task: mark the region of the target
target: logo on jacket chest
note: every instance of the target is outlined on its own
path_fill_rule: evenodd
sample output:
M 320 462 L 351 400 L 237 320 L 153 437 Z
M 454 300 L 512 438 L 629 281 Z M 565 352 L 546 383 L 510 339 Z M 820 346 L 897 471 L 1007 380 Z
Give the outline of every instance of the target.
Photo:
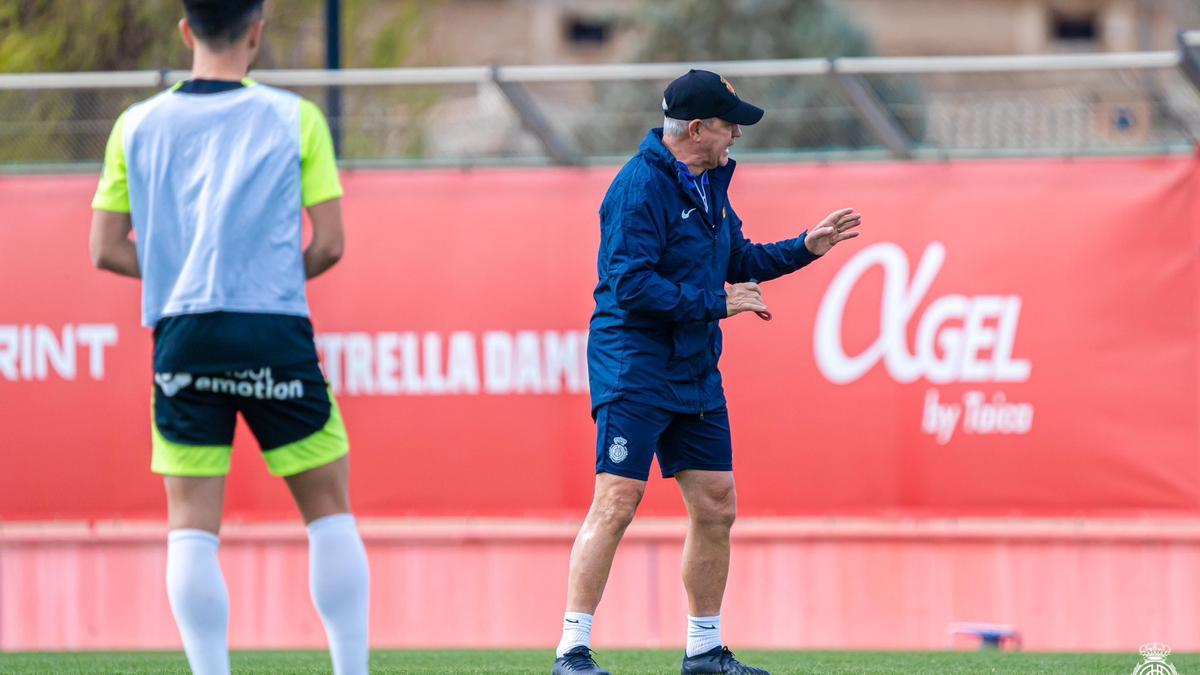
M 698 209 L 698 207 L 695 207 L 681 210 L 681 219 L 686 221 L 690 219 Z M 718 225 L 724 223 L 727 218 L 727 209 L 722 206 L 720 220 L 712 224 L 714 228 Z

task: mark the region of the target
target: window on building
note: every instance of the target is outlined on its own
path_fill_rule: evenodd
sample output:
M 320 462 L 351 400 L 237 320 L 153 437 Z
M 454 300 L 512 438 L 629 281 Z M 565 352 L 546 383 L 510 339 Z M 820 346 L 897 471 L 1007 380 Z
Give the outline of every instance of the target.
M 1050 17 L 1051 39 L 1056 42 L 1073 45 L 1091 43 L 1098 39 L 1097 17 L 1093 14 L 1064 14 L 1055 12 Z
M 599 46 L 607 43 L 611 36 L 612 24 L 608 21 L 587 17 L 573 16 L 567 18 L 565 22 L 566 39 L 571 45 L 584 47 L 589 46 Z

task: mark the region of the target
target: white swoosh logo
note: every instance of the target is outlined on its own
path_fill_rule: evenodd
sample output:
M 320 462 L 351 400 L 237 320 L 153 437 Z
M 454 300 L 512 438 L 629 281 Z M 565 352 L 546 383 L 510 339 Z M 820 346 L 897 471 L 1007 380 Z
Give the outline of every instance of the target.
M 687 219 L 690 217 L 691 213 L 695 211 L 697 209 L 695 208 L 692 209 L 683 211 L 682 213 L 682 217 L 683 219 Z

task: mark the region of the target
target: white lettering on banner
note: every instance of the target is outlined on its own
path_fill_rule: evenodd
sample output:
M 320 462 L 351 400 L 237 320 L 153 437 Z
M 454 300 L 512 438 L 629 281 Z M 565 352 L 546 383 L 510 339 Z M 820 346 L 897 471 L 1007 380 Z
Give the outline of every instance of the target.
M 995 393 L 990 401 L 986 401 L 983 393 L 978 391 L 968 391 L 963 397 L 966 409 L 966 413 L 963 419 L 963 428 L 966 433 L 979 434 L 1026 434 L 1031 430 L 1034 412 L 1033 406 L 1028 403 L 1008 403 L 1004 393 Z
M 12 381 L 23 380 L 44 381 L 50 379 L 52 374 L 64 380 L 73 381 L 77 379 L 79 349 L 87 350 L 88 373 L 91 380 L 103 380 L 105 375 L 105 349 L 117 345 L 119 333 L 116 324 L 66 324 L 59 332 L 46 325 L 11 325 L 0 325 L 0 377 Z
M 561 393 L 564 383 L 568 392 L 575 393 L 586 391 L 588 387 L 586 361 L 586 333 L 567 333 L 545 332 L 543 336 L 544 362 L 545 366 L 543 374 L 543 392 L 550 394 Z
M 472 394 L 477 394 L 480 388 L 474 336 L 467 332 L 454 332 L 450 337 L 448 364 L 448 372 L 445 385 L 446 390 Z
M 950 441 L 962 415 L 962 405 L 953 403 L 943 405 L 939 401 L 939 393 L 935 390 L 931 390 L 926 393 L 924 409 L 922 420 L 922 431 L 929 435 L 933 435 L 938 443 L 944 445 Z
M 1021 297 L 1014 295 L 980 295 L 946 294 L 931 301 L 917 322 L 912 350 L 908 338 L 910 324 L 945 261 L 946 249 L 939 241 L 928 244 L 910 280 L 908 255 L 896 244 L 885 242 L 866 247 L 852 258 L 836 273 L 819 307 L 814 328 L 814 351 L 818 369 L 831 383 L 848 384 L 860 379 L 881 361 L 893 380 L 907 384 L 923 378 L 934 385 L 961 382 L 1025 382 L 1030 378 L 1031 362 L 1012 356 L 1021 310 Z M 922 432 L 934 437 L 938 444 L 948 444 L 958 429 L 967 434 L 1028 434 L 1032 427 L 1034 409 L 1031 403 L 1010 403 L 1003 392 L 994 393 L 990 399 L 981 391 L 966 391 L 959 402 L 943 402 L 937 389 L 926 391 L 921 423 Z M 842 337 L 846 303 L 861 278 L 875 265 L 883 269 L 879 334 L 865 350 L 853 356 L 846 353 Z
M 989 402 L 983 392 L 971 390 L 964 393 L 960 403 L 941 403 L 939 391 L 930 389 L 926 393 L 922 421 L 922 432 L 935 437 L 937 443 L 944 445 L 950 442 L 961 421 L 961 428 L 964 433 L 981 435 L 998 434 L 1022 435 L 1031 432 L 1035 408 L 1029 403 L 1009 403 L 1004 393 L 995 393 Z
M 484 334 L 483 339 L 483 353 L 485 368 L 484 390 L 490 394 L 505 394 L 510 392 L 512 388 L 513 350 L 513 337 L 507 332 L 491 331 Z
M 479 339 L 473 332 L 459 331 L 447 335 L 437 332 L 324 333 L 317 336 L 326 374 L 335 392 L 351 395 L 489 395 L 579 393 L 587 392 L 586 349 L 587 334 L 583 331 L 523 331 L 517 332 L 487 331 Z
M 910 282 L 908 258 L 898 245 L 886 242 L 869 246 L 849 260 L 833 279 L 819 307 L 814 332 L 814 348 L 818 368 L 831 383 L 846 384 L 862 377 L 881 360 L 894 380 L 907 384 L 923 377 L 935 384 L 958 382 L 1020 382 L 1028 380 L 1031 368 L 1029 360 L 1012 358 L 1021 305 L 1019 295 L 946 295 L 932 301 L 918 322 L 914 351 L 910 351 L 907 338 L 909 323 L 945 260 L 945 247 L 938 241 L 928 245 Z M 860 278 L 875 264 L 884 269 L 879 336 L 864 351 L 854 357 L 846 354 L 842 340 L 843 315 L 850 295 Z
M 375 380 L 372 366 L 373 356 L 373 344 L 370 336 L 364 333 L 351 333 L 345 337 L 345 356 L 346 390 L 352 394 L 372 394 L 376 393 Z

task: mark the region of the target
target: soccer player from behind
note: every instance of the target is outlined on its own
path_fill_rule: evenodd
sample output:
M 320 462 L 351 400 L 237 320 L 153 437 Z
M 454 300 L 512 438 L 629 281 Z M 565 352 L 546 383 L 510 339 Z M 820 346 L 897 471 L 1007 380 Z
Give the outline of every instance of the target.
M 263 0 L 183 0 L 182 38 L 194 54 L 191 78 L 124 111 L 113 127 L 93 208 L 90 249 L 96 267 L 142 280 L 142 322 L 154 331 L 151 470 L 164 476 L 168 507 L 167 595 L 192 669 L 197 675 L 229 673 L 227 591 L 217 556 L 224 490 L 237 414 L 241 414 L 260 444 L 269 472 L 284 477 L 308 529 L 310 592 L 328 636 L 335 674 L 367 673 L 369 572 L 366 554 L 348 499 L 348 441 L 340 412 L 319 367 L 304 283 L 332 267 L 342 255 L 343 235 L 339 183 L 328 126 L 318 108 L 294 94 L 257 84 L 246 76 L 263 40 Z M 302 206 L 313 224 L 310 245 L 302 249 Z

